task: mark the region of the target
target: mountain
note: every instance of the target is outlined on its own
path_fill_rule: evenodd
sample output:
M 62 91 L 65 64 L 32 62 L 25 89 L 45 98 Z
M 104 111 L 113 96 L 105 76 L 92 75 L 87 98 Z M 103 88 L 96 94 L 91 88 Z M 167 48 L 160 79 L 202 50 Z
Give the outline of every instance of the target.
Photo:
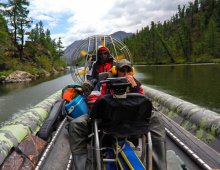
M 79 40 L 75 41 L 64 50 L 64 55 L 67 61 L 67 63 L 68 63 L 72 62 L 69 60 L 71 60 L 71 56 L 73 52 L 76 48 L 78 46 L 81 44 L 82 40 Z
M 73 52 L 77 47 L 78 45 L 82 43 L 82 40 L 79 40 L 75 41 L 67 47 L 64 51 L 64 55 L 66 56 L 67 62 L 68 63 L 72 62 L 69 60 L 71 60 L 71 56 Z M 116 32 L 110 35 L 114 38 L 117 39 L 118 39 L 122 41 L 123 39 L 131 36 L 132 35 L 134 34 L 132 33 L 127 33 L 123 31 L 120 31 Z
M 117 39 L 122 40 L 126 38 L 131 36 L 132 35 L 134 34 L 132 33 L 127 33 L 123 31 L 120 31 L 116 32 L 110 35 L 112 36 L 112 37 Z

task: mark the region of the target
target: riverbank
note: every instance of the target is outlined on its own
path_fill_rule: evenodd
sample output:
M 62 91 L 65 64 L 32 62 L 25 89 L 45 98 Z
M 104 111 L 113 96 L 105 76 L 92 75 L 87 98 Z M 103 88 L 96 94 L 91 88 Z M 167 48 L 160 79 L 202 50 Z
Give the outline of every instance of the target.
M 157 63 L 159 64 L 144 62 L 134 62 L 135 65 L 142 65 L 157 66 L 169 66 L 184 65 L 200 65 L 215 64 L 220 64 L 220 59 L 216 59 L 216 60 L 213 61 L 213 60 L 201 62 L 183 62 L 169 63 L 163 62 L 165 63 Z
M 20 70 L 16 70 L 12 72 L 8 75 L 6 76 L 4 75 L 0 76 L 0 83 L 13 83 L 28 82 L 41 78 L 47 77 L 58 74 L 60 72 L 64 72 L 66 69 L 63 67 L 62 66 L 59 70 L 53 69 L 49 72 L 45 70 L 42 70 L 40 73 L 36 74 L 32 74 L 28 72 Z
M 220 64 L 220 62 L 218 63 L 190 63 L 186 64 L 188 63 L 174 64 L 149 64 L 151 65 L 147 64 L 143 64 L 135 63 L 135 65 L 140 66 L 147 66 L 145 65 L 150 66 L 180 66 L 195 65 L 216 65 Z

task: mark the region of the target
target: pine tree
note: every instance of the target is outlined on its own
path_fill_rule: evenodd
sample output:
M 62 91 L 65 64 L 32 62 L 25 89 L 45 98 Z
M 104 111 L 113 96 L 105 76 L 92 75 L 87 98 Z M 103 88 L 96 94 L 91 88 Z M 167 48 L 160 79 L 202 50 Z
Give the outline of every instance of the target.
M 30 3 L 26 0 L 9 0 L 7 6 L 6 4 L 5 16 L 7 17 L 7 21 L 10 23 L 10 27 L 11 31 L 10 31 L 13 35 L 13 40 L 14 44 L 17 48 L 19 52 L 19 56 L 22 61 L 23 59 L 23 55 L 24 41 L 24 37 L 26 32 L 25 29 L 30 27 L 31 20 L 28 16 L 29 12 L 28 8 L 29 4 Z
M 208 35 L 207 44 L 209 51 L 209 52 L 211 55 L 211 56 L 215 57 L 217 55 L 218 57 L 219 53 L 218 55 L 219 51 L 219 40 L 217 32 L 217 27 L 215 22 L 213 18 L 211 18 L 208 26 Z
M 58 47 L 57 51 L 58 49 L 58 57 L 60 58 L 62 56 L 64 51 L 62 50 L 65 48 L 61 45 L 63 44 L 61 40 L 61 37 L 59 37 L 57 44 L 57 49 Z
M 6 58 L 6 51 L 9 51 L 12 47 L 11 38 L 8 31 L 7 25 L 5 19 L 4 19 L 2 14 L 0 12 L 0 38 L 1 36 L 0 41 L 0 70 L 2 70 L 6 69 L 5 67 L 5 63 L 7 59 Z

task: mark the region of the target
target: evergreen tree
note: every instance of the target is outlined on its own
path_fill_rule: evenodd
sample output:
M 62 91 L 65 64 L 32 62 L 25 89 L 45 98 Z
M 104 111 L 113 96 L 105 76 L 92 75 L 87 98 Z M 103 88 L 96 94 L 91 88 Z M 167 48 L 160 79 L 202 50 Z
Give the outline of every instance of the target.
M 219 61 L 217 60 L 212 60 L 212 56 L 216 57 L 220 57 L 219 51 L 220 43 L 220 0 L 195 0 L 194 2 L 190 2 L 188 6 L 178 6 L 177 13 L 170 18 L 170 20 L 166 20 L 163 24 L 151 22 L 151 27 L 147 27 L 143 28 L 125 41 L 126 46 L 128 44 L 132 54 L 135 62 L 156 63 L 163 63 L 167 61 L 171 62 L 185 62 L 198 61 L 202 62 L 213 61 Z
M 0 70 L 2 70 L 6 69 L 5 61 L 6 62 L 7 62 L 6 55 L 7 51 L 11 51 L 9 50 L 13 48 L 11 41 L 11 38 L 9 33 L 8 30 L 7 25 L 5 19 L 4 19 L 2 14 L 0 12 L 0 38 L 1 36 L 0 41 Z
M 19 52 L 19 56 L 22 61 L 23 57 L 24 39 L 25 33 L 25 29 L 30 27 L 31 20 L 28 16 L 29 12 L 28 8 L 29 4 L 30 3 L 26 0 L 9 0 L 7 5 L 6 6 L 5 15 L 7 18 L 7 20 L 10 24 L 11 33 L 13 34 L 13 40 L 14 44 L 17 48 Z
M 217 31 L 217 27 L 215 22 L 213 18 L 211 18 L 208 26 L 208 34 L 207 32 L 208 36 L 207 41 L 208 50 L 211 56 L 216 57 L 214 56 L 219 56 L 220 58 L 219 53 L 219 48 L 220 42 L 219 44 L 219 39 Z
M 63 44 L 61 40 L 61 37 L 59 37 L 57 44 L 57 49 L 58 47 L 57 51 L 58 49 L 58 57 L 60 58 L 62 56 L 64 51 L 62 50 L 65 48 L 61 45 Z

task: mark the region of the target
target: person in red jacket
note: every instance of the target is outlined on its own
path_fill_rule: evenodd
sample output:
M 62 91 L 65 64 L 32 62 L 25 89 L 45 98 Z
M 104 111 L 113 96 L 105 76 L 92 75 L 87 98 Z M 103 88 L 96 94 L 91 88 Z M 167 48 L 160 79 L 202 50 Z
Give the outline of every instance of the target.
M 83 89 L 86 94 L 84 95 L 88 96 L 94 88 L 96 85 L 98 81 L 98 77 L 99 73 L 105 72 L 109 72 L 113 65 L 113 59 L 110 54 L 110 50 L 106 47 L 102 46 L 98 48 L 97 55 L 97 61 L 93 64 L 92 69 L 92 74 L 90 79 L 83 83 Z
M 106 47 L 101 46 L 98 50 L 97 53 L 97 60 L 94 64 L 92 68 L 92 78 L 97 80 L 98 78 L 98 74 L 104 72 L 109 72 L 113 65 L 113 58 L 111 57 L 109 49 Z

